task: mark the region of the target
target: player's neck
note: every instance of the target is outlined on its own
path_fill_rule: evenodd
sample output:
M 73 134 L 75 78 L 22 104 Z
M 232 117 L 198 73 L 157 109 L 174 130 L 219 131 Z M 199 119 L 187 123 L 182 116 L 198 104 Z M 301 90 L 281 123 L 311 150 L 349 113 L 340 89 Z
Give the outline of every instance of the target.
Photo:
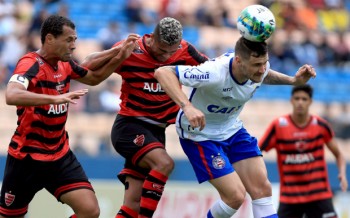
M 301 114 L 303 115 L 297 114 L 291 114 L 291 118 L 295 124 L 299 127 L 303 127 L 307 125 L 309 123 L 311 116 L 310 114 Z
M 232 64 L 232 72 L 231 72 L 233 77 L 238 83 L 242 84 L 246 82 L 249 78 L 247 78 L 241 73 L 241 69 L 239 65 L 236 61 L 233 61 Z
M 48 54 L 51 52 L 46 51 L 46 50 L 42 48 L 36 51 L 36 53 L 40 55 L 44 60 L 46 62 L 52 66 L 52 67 L 56 67 L 58 62 L 58 59 L 56 58 L 54 58 Z

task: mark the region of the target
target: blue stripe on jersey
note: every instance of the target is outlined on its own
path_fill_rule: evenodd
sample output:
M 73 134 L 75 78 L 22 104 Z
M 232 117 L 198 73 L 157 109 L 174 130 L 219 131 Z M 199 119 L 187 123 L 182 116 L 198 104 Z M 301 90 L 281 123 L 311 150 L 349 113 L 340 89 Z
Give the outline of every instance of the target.
M 213 215 L 212 216 L 210 209 L 207 214 L 207 218 L 214 218 Z
M 272 214 L 274 215 L 265 216 L 267 217 L 261 217 L 264 218 L 278 218 L 278 215 L 276 214 Z
M 175 68 L 177 78 L 181 78 L 179 76 L 178 65 L 176 65 Z

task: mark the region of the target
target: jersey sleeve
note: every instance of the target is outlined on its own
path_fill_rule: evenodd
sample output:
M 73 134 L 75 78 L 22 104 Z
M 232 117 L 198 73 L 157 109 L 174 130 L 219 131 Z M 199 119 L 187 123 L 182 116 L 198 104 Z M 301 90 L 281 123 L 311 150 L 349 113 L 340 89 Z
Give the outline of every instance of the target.
M 71 78 L 74 79 L 78 79 L 84 77 L 88 73 L 88 69 L 84 67 L 79 65 L 75 62 L 72 59 L 69 63 L 72 69 Z
M 327 143 L 332 140 L 332 139 L 335 135 L 335 134 L 329 123 L 325 120 L 319 117 L 318 118 L 318 122 L 320 126 L 322 126 L 325 143 Z
M 187 51 L 188 55 L 185 56 L 187 57 L 186 64 L 189 65 L 197 65 L 203 63 L 208 60 L 208 57 L 205 55 L 201 53 L 191 44 L 187 42 Z
M 11 77 L 9 82 L 17 82 L 22 84 L 27 90 L 29 86 L 35 86 L 38 80 L 37 78 L 39 71 L 39 65 L 38 61 L 34 58 L 28 57 L 24 57 L 19 60 L 13 73 L 13 76 Z
M 264 151 L 268 151 L 275 147 L 276 147 L 276 143 L 277 141 L 276 137 L 277 125 L 277 120 L 276 120 L 271 123 L 270 124 L 266 130 L 263 135 L 260 139 L 258 144 L 261 150 Z
M 179 79 L 180 83 L 186 86 L 197 88 L 205 86 L 215 85 L 216 83 L 220 81 L 220 68 L 216 61 L 208 61 L 198 66 L 196 66 L 180 65 L 176 66 L 176 74 Z

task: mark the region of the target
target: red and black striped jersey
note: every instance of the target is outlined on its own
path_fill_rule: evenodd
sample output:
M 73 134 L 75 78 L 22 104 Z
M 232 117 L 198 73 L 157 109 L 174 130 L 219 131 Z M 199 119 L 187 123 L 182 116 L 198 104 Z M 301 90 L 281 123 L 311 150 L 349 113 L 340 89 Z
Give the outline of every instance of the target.
M 18 118 L 17 125 L 18 125 L 9 145 L 9 154 L 20 160 L 29 154 L 33 159 L 45 161 L 53 161 L 59 159 L 69 150 L 68 135 L 65 129 L 65 125 L 67 118 L 69 105 L 66 103 L 64 104 L 53 104 L 37 106 L 17 106 L 17 112 Z M 54 95 L 58 95 L 69 92 L 70 80 L 84 77 L 87 73 L 87 69 L 79 66 L 73 61 L 65 62 L 58 62 L 57 69 L 55 69 L 41 57 L 37 53 L 33 52 L 25 55 L 19 60 L 15 69 L 14 74 L 21 75 L 29 80 L 28 91 L 40 94 Z
M 206 61 L 207 57 L 199 52 L 189 43 L 184 40 L 182 40 L 178 50 L 165 62 L 160 62 L 156 60 L 146 50 L 145 39 L 151 36 L 147 34 L 138 40 L 139 49 L 134 50 L 130 57 L 125 60 L 115 71 L 122 76 L 121 98 L 122 102 L 120 106 L 121 108 L 119 114 L 126 116 L 131 116 L 138 117 L 148 122 L 155 124 L 170 124 L 174 123 L 179 107 L 168 96 L 154 77 L 154 70 L 162 66 L 169 65 L 197 65 Z M 115 46 L 123 42 L 124 41 L 120 41 Z
M 277 157 L 280 180 L 280 202 L 290 204 L 311 202 L 317 200 L 330 199 L 332 194 L 328 178 L 327 167 L 325 159 L 325 143 L 329 142 L 335 135 L 327 122 L 318 116 L 312 115 L 308 124 L 304 127 L 298 127 L 292 120 L 290 115 L 286 115 L 276 119 L 272 122 L 259 142 L 259 147 L 263 150 L 268 151 L 275 148 L 277 152 Z

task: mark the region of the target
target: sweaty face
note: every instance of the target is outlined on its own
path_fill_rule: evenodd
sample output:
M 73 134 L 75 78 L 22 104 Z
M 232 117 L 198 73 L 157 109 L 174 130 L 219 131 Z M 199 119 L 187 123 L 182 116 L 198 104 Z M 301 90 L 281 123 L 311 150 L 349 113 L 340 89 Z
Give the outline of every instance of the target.
M 242 63 L 242 72 L 246 78 L 246 79 L 250 79 L 252 81 L 257 83 L 261 82 L 264 74 L 266 70 L 266 67 L 268 59 L 268 55 L 266 53 L 266 55 L 258 57 L 250 56 L 250 59 L 248 60 L 241 59 Z
M 174 45 L 171 45 L 171 46 L 163 42 L 159 42 L 159 41 L 154 39 L 154 37 L 152 37 L 150 41 L 150 45 L 149 47 L 150 51 L 149 51 L 153 58 L 158 61 L 160 62 L 164 62 L 166 61 L 178 50 L 180 42 Z
M 52 49 L 56 56 L 62 61 L 68 61 L 72 59 L 72 54 L 75 48 L 76 48 L 75 44 L 77 37 L 76 31 L 69 27 L 65 26 L 63 28 L 63 34 L 62 34 L 56 38 L 54 38 L 52 43 L 53 49 Z
M 304 115 L 308 114 L 309 108 L 312 102 L 312 100 L 308 94 L 306 92 L 302 91 L 298 91 L 294 93 L 291 98 L 291 102 L 293 107 L 293 113 L 297 115 Z

